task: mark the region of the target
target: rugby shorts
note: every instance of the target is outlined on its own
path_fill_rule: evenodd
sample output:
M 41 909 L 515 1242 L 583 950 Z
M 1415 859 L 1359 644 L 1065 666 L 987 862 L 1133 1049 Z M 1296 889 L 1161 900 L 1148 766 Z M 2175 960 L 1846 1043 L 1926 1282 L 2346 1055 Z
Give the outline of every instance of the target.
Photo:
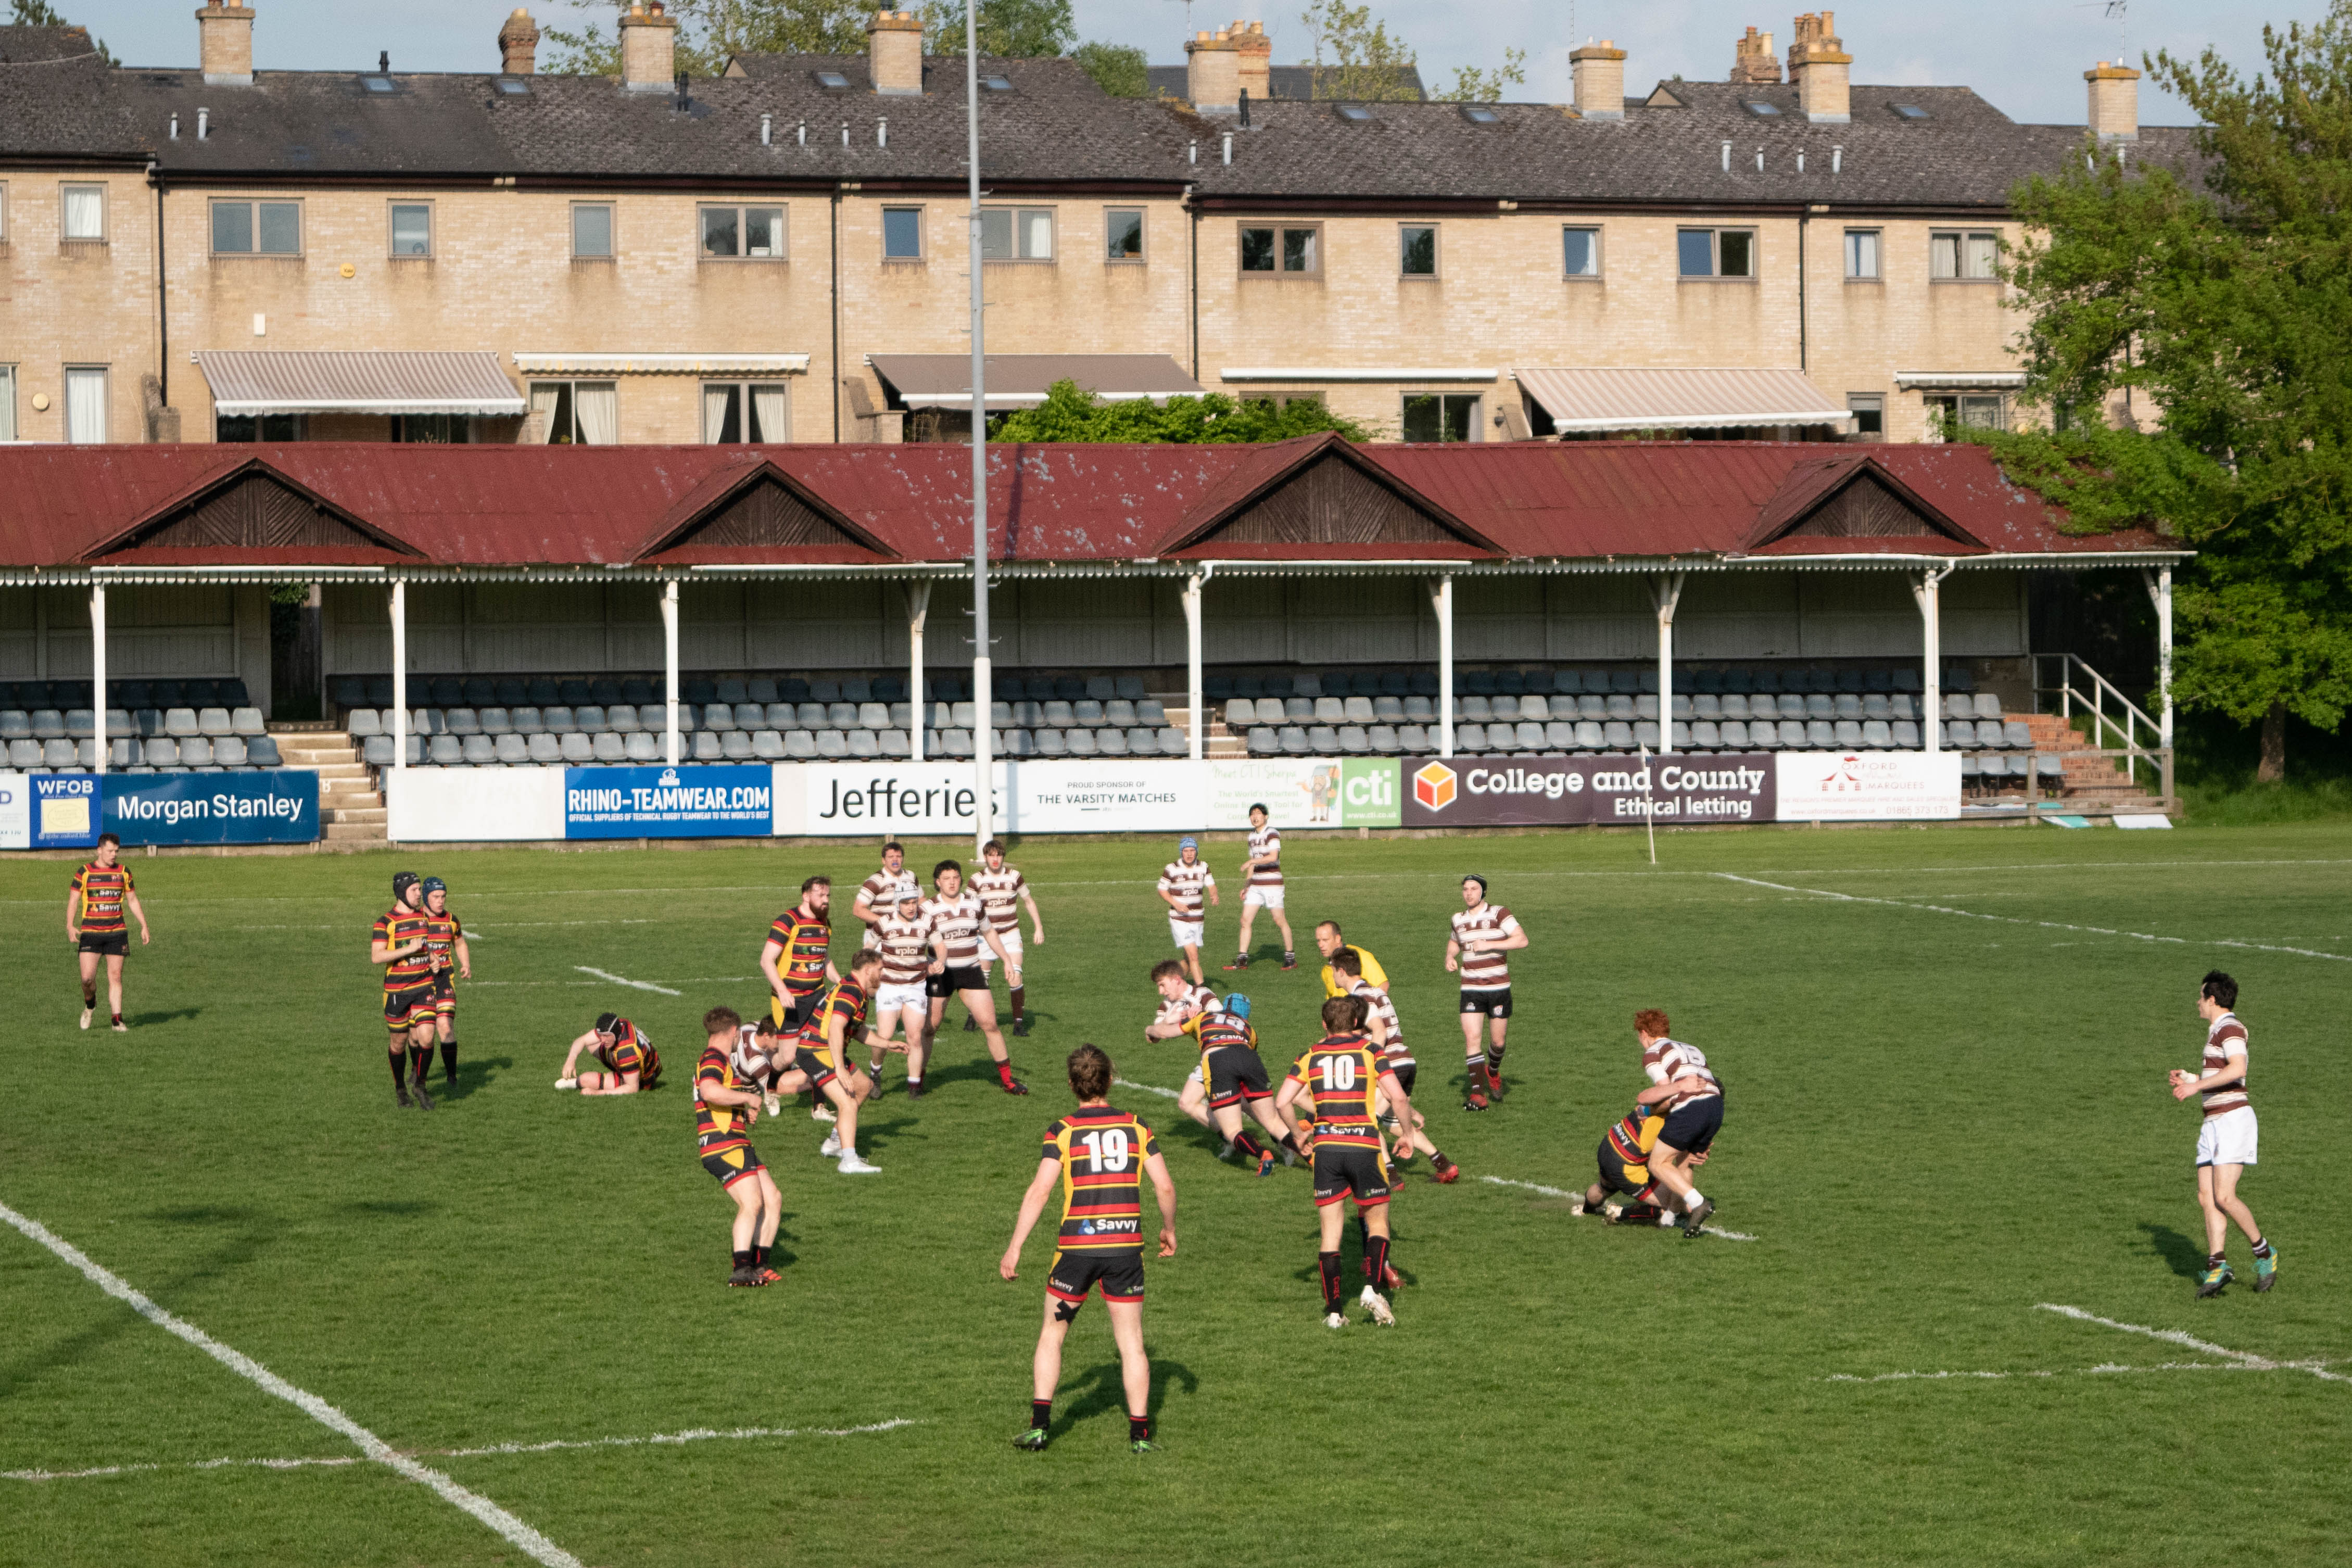
M 763 1163 L 751 1145 L 730 1134 L 719 1136 L 701 1156 L 703 1167 L 726 1188 L 765 1169 Z
M 1249 885 L 1245 887 L 1242 901 L 1244 908 L 1255 906 L 1270 910 L 1280 910 L 1284 908 L 1285 887 L 1279 883 L 1269 886 Z
M 85 930 L 79 939 L 78 949 L 81 952 L 120 957 L 127 956 L 129 950 L 127 929 L 97 934 Z
M 1267 1074 L 1260 1056 L 1239 1047 L 1225 1047 L 1210 1055 L 1205 1061 L 1209 1102 L 1213 1109 L 1265 1099 L 1271 1095 Z
M 453 1017 L 456 1008 L 453 972 L 446 970 L 436 972 L 432 987 L 434 1009 L 437 1016 Z
M 1408 1057 L 1398 1060 L 1383 1059 L 1380 1070 L 1391 1073 L 1396 1077 L 1405 1094 L 1409 1097 L 1412 1095 L 1417 1075 L 1417 1063 Z
M 416 1025 L 430 1022 L 436 1017 L 433 985 L 427 982 L 394 989 L 387 989 L 384 994 L 383 1013 L 387 1027 L 395 1031 L 404 1030 Z
M 1314 1151 L 1314 1202 L 1318 1207 L 1328 1206 L 1352 1195 L 1359 1209 L 1387 1204 L 1391 1196 L 1386 1162 L 1380 1150 L 1364 1146 L 1329 1144 L 1318 1136 Z
M 805 1075 L 811 1090 L 818 1092 L 839 1077 L 835 1068 L 824 1063 L 814 1049 L 804 1045 L 796 1048 L 792 1067 Z
M 1011 968 L 1024 968 L 1024 948 L 1018 926 L 1013 929 L 996 931 L 998 939 L 1005 950 Z M 992 967 L 996 960 L 995 952 L 983 944 L 979 959 L 979 966 L 984 974 Z
M 770 1001 L 772 1018 L 779 1029 L 787 1032 L 796 1032 L 813 1016 L 824 995 L 824 987 L 818 987 L 804 992 L 787 988 L 792 1000 L 789 1006 L 772 994 Z
M 1460 1012 L 1465 1015 L 1480 1014 L 1493 1018 L 1508 1019 L 1512 1014 L 1512 994 L 1508 985 L 1495 989 L 1463 989 L 1460 993 Z
M 1667 1114 L 1657 1142 L 1686 1153 L 1706 1152 L 1721 1129 L 1724 1105 L 1723 1097 L 1718 1092 L 1691 1100 Z
M 2258 1122 L 2252 1105 L 2242 1105 L 2219 1114 L 2204 1118 L 2198 1139 L 2196 1162 L 2200 1166 L 2227 1164 L 2252 1166 L 2258 1163 Z
M 1639 1192 L 1650 1181 L 1646 1164 L 1628 1165 L 1605 1136 L 1597 1151 L 1599 1183 L 1605 1193 L 1632 1194 Z
M 1173 944 L 1179 949 L 1202 946 L 1204 935 L 1204 921 L 1185 921 L 1171 918 L 1170 928 Z
M 925 983 L 926 995 L 935 999 L 952 997 L 963 991 L 983 991 L 990 988 L 986 968 L 977 964 L 949 967 L 938 973 L 928 976 Z
M 1144 1268 L 1140 1247 L 1055 1253 L 1047 1280 L 1047 1292 L 1074 1310 L 1083 1304 L 1098 1283 L 1106 1301 L 1139 1301 L 1144 1294 Z
M 928 1004 L 926 985 L 922 980 L 914 982 L 884 984 L 877 988 L 875 998 L 876 1013 L 895 1009 L 910 1010 L 920 1014 Z

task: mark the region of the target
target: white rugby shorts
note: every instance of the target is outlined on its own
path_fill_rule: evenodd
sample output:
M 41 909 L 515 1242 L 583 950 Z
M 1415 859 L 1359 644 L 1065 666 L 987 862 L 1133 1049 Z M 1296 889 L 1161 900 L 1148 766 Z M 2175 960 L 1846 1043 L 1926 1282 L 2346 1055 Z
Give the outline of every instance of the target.
M 2220 1114 L 2204 1118 L 2198 1140 L 2196 1163 L 2199 1166 L 2226 1164 L 2252 1166 L 2257 1163 L 2258 1123 L 2252 1105 L 2243 1105 Z
M 1171 918 L 1169 923 L 1172 940 L 1176 948 L 1199 947 L 1203 943 L 1205 921 L 1185 921 Z
M 1024 950 L 1022 937 L 1018 928 L 996 933 L 1007 954 L 1009 966 L 1016 969 L 1024 967 Z M 978 963 L 984 973 L 992 969 L 996 960 L 996 953 L 982 942 Z
M 923 981 L 910 983 L 880 984 L 876 994 L 875 1003 L 877 1013 L 900 1007 L 913 1013 L 922 1013 L 928 1010 L 928 1002 Z
M 1279 884 L 1271 886 L 1248 885 L 1245 889 L 1242 900 L 1244 908 L 1256 906 L 1270 910 L 1282 910 L 1284 906 L 1285 887 Z

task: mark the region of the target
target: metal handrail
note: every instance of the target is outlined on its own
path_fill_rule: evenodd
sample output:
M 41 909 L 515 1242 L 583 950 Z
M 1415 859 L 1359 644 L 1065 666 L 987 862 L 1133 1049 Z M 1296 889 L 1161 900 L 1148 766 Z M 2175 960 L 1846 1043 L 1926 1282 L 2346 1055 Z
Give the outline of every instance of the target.
M 2165 751 L 2160 767 L 2163 793 L 2168 798 L 2171 794 L 2170 753 L 2162 747 L 2162 728 L 2108 679 L 2074 652 L 2034 655 L 2035 700 L 2038 712 L 2043 693 L 2055 692 L 2059 701 L 2059 715 L 2071 724 L 2074 705 L 2080 701 L 2093 720 L 2091 737 L 2095 746 L 2105 746 L 2109 730 L 2115 730 L 2126 752 L 2126 777 L 2135 786 L 2141 749 L 2137 730 L 2145 725 L 2151 742 L 2145 754 L 2152 765 L 2158 763 L 2157 752 Z M 2043 660 L 2059 660 L 2056 684 L 2044 684 Z M 2076 669 L 2088 679 L 2089 690 L 2079 689 L 2072 678 Z M 2111 698 L 2118 712 L 2111 715 L 2106 705 Z

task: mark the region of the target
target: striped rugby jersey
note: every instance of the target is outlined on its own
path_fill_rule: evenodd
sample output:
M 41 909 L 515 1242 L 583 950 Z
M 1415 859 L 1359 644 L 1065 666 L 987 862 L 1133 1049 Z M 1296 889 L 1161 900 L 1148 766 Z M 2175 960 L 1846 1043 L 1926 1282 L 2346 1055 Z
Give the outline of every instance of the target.
M 1221 1010 L 1223 1004 L 1214 992 L 1206 985 L 1190 985 L 1174 999 L 1163 999 L 1154 1019 L 1154 1025 L 1181 1025 L 1200 1015 Z
M 943 946 L 945 962 L 950 968 L 977 965 L 985 943 L 981 933 L 989 922 L 984 905 L 979 894 L 967 886 L 952 899 L 939 895 L 923 900 L 922 910 Z
M 757 1089 L 752 1080 L 738 1073 L 730 1050 L 721 1046 L 705 1046 L 696 1070 L 694 1102 L 699 1151 L 706 1155 L 746 1145 L 754 1107 L 748 1105 L 721 1106 L 707 1103 L 701 1096 L 706 1084 L 738 1092 Z
M 801 994 L 824 984 L 831 936 L 829 920 L 824 916 L 809 916 L 796 906 L 774 919 L 767 937 L 781 949 L 779 967 L 788 990 Z
M 1654 1087 L 1686 1076 L 1696 1075 L 1706 1080 L 1706 1087 L 1696 1092 L 1677 1095 L 1659 1107 L 1662 1112 L 1669 1114 L 1685 1105 L 1720 1094 L 1720 1087 L 1704 1052 L 1694 1047 L 1669 1038 L 1658 1040 L 1643 1049 L 1643 1068 Z
M 1654 1108 L 1637 1105 L 1628 1115 L 1612 1126 L 1607 1134 L 1608 1143 L 1629 1169 L 1645 1164 L 1664 1125 L 1664 1117 L 1654 1113 Z
M 135 889 L 129 868 L 120 863 L 109 868 L 93 862 L 85 864 L 75 872 L 69 884 L 72 891 L 80 895 L 79 926 L 84 934 L 107 935 L 125 931 L 128 899 Z
M 626 1019 L 618 1019 L 615 1024 L 614 1043 L 610 1047 L 600 1047 L 594 1054 L 608 1070 L 623 1075 L 634 1072 L 640 1076 L 640 1089 L 651 1088 L 660 1073 L 660 1059 L 649 1038 Z
M 1388 981 L 1384 969 L 1368 950 L 1348 943 L 1344 949 L 1356 954 L 1360 962 L 1362 978 L 1372 985 L 1385 988 Z M 1349 994 L 1348 988 L 1339 984 L 1338 975 L 1329 963 L 1326 962 L 1321 970 L 1321 976 L 1327 999 Z
M 1371 1105 L 1373 1090 L 1383 1068 L 1366 1035 L 1326 1037 L 1298 1057 L 1287 1077 L 1306 1087 L 1315 1098 L 1314 1133 L 1318 1145 L 1382 1147 Z
M 933 955 L 930 943 L 933 923 L 927 913 L 919 912 L 910 920 L 893 913 L 887 915 L 872 928 L 876 944 L 883 957 L 880 984 L 906 984 L 920 983 L 927 975 Z
M 1467 943 L 1473 941 L 1496 941 L 1517 932 L 1521 928 L 1507 908 L 1486 901 L 1474 910 L 1465 909 L 1451 916 L 1453 939 L 1464 946 L 1458 960 L 1461 990 L 1491 990 L 1507 988 L 1510 983 L 1507 954 L 1498 951 L 1468 952 Z
M 1063 1252 L 1140 1251 L 1141 1242 L 1140 1187 L 1145 1162 L 1159 1152 L 1150 1129 L 1130 1113 L 1105 1106 L 1081 1108 L 1046 1128 L 1040 1159 L 1056 1161 L 1061 1168 L 1064 1211 L 1056 1243 Z
M 440 915 L 426 913 L 426 951 L 432 970 L 436 973 L 449 972 L 455 964 L 454 951 L 456 942 L 464 937 L 461 921 L 446 907 Z
M 1196 924 L 1204 919 L 1205 890 L 1215 885 L 1215 879 L 1205 863 L 1197 861 L 1188 867 L 1180 862 L 1167 863 L 1157 885 L 1159 891 L 1174 895 L 1177 903 L 1170 910 L 1171 919 Z
M 870 997 L 853 979 L 845 978 L 835 985 L 799 1032 L 801 1044 L 814 1052 L 827 1066 L 841 1067 L 831 1058 L 827 1024 L 833 1017 L 842 1018 L 844 1047 L 856 1041 L 866 1026 Z
M 2248 1034 L 2242 1021 L 2232 1013 L 2225 1013 L 2211 1023 L 2203 1052 L 2201 1076 L 2209 1076 L 2223 1069 L 2233 1056 L 2242 1063 L 2248 1058 Z M 2203 1113 L 2210 1118 L 2250 1104 L 2242 1066 L 2238 1078 L 2202 1093 Z
M 913 873 L 903 869 L 895 875 L 885 869 L 878 869 L 861 883 L 859 895 L 876 914 L 894 909 L 903 897 L 919 890 Z M 863 945 L 869 947 L 875 945 L 873 921 L 868 921 Z
M 1254 865 L 1248 873 L 1247 886 L 1276 889 L 1284 885 L 1284 879 L 1279 864 L 1281 837 L 1278 829 L 1270 823 L 1264 829 L 1252 829 L 1248 835 L 1248 856 L 1253 860 L 1270 856 L 1275 858 L 1273 865 Z
M 1220 1050 L 1237 1047 L 1255 1053 L 1258 1042 L 1254 1028 L 1245 1021 L 1234 1018 L 1221 1009 L 1197 1013 L 1184 1023 L 1185 1031 L 1194 1036 L 1201 1053 L 1204 1077 L 1210 1071 L 1210 1058 Z
M 413 910 L 402 906 L 386 911 L 375 920 L 371 936 L 386 943 L 387 950 L 396 950 L 415 942 L 429 939 L 431 918 L 421 910 Z M 428 946 L 385 965 L 383 985 L 387 993 L 426 985 L 432 979 L 433 963 Z
M 1349 993 L 1361 997 L 1367 1004 L 1370 1016 L 1379 1018 L 1384 1026 L 1385 1037 L 1381 1046 L 1382 1065 L 1389 1069 L 1415 1065 L 1415 1060 L 1404 1044 L 1400 1019 L 1392 1000 L 1385 990 L 1360 979 Z
M 991 926 L 999 932 L 1014 931 L 1019 928 L 1018 901 L 1028 890 L 1021 871 L 1008 862 L 999 870 L 979 869 L 969 878 L 968 887 L 979 895 L 985 908 Z

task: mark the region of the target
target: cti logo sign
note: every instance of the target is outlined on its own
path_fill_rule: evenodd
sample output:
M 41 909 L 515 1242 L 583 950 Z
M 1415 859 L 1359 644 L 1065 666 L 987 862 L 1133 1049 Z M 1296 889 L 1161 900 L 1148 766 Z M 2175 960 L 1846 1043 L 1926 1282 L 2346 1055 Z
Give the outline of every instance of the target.
M 1456 773 L 1452 768 L 1441 763 L 1432 762 L 1412 774 L 1414 799 L 1424 808 L 1433 811 L 1444 809 L 1454 802 L 1456 793 Z

